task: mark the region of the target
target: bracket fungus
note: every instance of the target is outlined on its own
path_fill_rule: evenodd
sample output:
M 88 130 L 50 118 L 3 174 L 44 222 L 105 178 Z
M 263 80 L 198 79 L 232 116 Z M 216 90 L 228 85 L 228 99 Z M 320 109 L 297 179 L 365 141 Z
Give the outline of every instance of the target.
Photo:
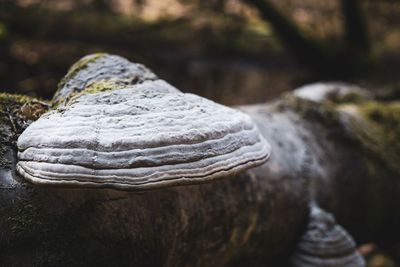
M 291 259 L 293 267 L 312 267 L 316 266 L 323 267 L 336 267 L 340 266 L 345 267 L 365 267 L 365 262 L 362 256 L 357 252 L 355 243 L 352 237 L 347 232 L 347 231 L 337 224 L 333 216 L 329 213 L 312 204 L 307 230 L 301 239 L 294 254 Z
M 264 163 L 270 155 L 270 146 L 261 135 L 249 116 L 237 110 L 232 109 L 193 94 L 183 93 L 162 80 L 154 80 L 102 92 L 82 94 L 57 109 L 47 113 L 27 128 L 18 139 L 19 159 L 17 170 L 26 179 L 37 184 L 60 186 L 93 187 L 106 187 L 127 190 L 144 190 L 184 184 L 195 184 L 229 176 L 238 172 Z

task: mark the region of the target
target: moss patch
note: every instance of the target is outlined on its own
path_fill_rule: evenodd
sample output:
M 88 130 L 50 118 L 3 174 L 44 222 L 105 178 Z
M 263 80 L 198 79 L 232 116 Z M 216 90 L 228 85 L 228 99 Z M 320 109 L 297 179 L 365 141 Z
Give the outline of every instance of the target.
M 356 94 L 349 94 L 334 100 L 329 100 L 319 103 L 298 98 L 288 95 L 283 102 L 283 108 L 290 108 L 306 120 L 321 124 L 344 137 L 357 142 L 371 154 L 380 158 L 385 165 L 397 173 L 400 174 L 400 106 L 400 101 L 384 102 L 370 100 Z
M 116 80 L 112 80 L 112 79 L 110 80 L 106 80 L 94 81 L 88 84 L 85 88 L 84 92 L 87 93 L 95 93 L 110 90 L 115 89 L 115 87 L 118 87 L 118 83 Z
M 67 81 L 74 77 L 76 73 L 83 69 L 87 67 L 89 63 L 96 61 L 99 58 L 103 57 L 106 54 L 102 53 L 97 53 L 95 54 L 87 55 L 79 60 L 70 67 L 66 75 L 63 77 L 58 85 L 58 90 L 60 90 L 65 85 Z
M 60 92 L 67 82 L 73 78 L 79 71 L 87 67 L 90 63 L 95 61 L 100 58 L 106 55 L 105 53 L 97 53 L 95 54 L 87 55 L 79 60 L 70 67 L 67 73 L 61 80 L 58 85 L 58 87 L 53 99 L 57 99 L 60 93 Z M 60 103 L 56 103 L 57 105 Z
M 368 101 L 354 106 L 357 111 L 357 115 L 351 120 L 350 127 L 356 137 L 370 150 L 377 154 L 393 169 L 400 174 L 400 142 L 400 102 L 384 102 Z
M 320 123 L 328 127 L 340 126 L 339 120 L 339 116 L 336 110 L 337 105 L 333 102 L 329 101 L 324 101 L 322 103 L 296 97 L 291 94 L 285 96 L 281 106 L 279 108 L 286 108 L 290 109 L 294 111 L 302 117 L 307 120 L 315 122 Z
M 27 96 L 23 95 L 12 94 L 4 93 L 0 93 L 0 123 L 13 124 L 14 128 L 17 128 L 21 122 L 31 122 L 39 118 L 42 114 L 48 110 L 49 106 L 48 102 Z
M 122 89 L 126 87 L 126 85 L 130 83 L 130 79 L 109 79 L 107 80 L 98 80 L 90 82 L 85 88 L 85 89 L 79 92 L 75 92 L 73 93 L 63 101 L 64 106 L 65 105 L 69 105 L 75 102 L 75 100 L 82 96 L 83 95 L 90 94 L 107 91 Z
M 338 95 L 338 94 L 332 97 L 332 99 L 329 99 L 335 104 L 354 103 L 361 103 L 368 100 L 368 98 L 367 97 L 362 95 L 355 92 L 351 92 L 343 95 Z
M 3 93 L 0 93 L 0 168 L 5 168 L 10 164 L 4 158 L 6 150 L 6 146 L 15 146 L 18 137 L 29 124 L 40 117 L 44 113 L 48 110 L 49 106 L 46 102 L 33 98 L 27 96 Z
M 4 93 L 0 93 L 0 124 L 12 124 L 12 122 L 10 118 L 10 112 L 11 114 L 13 110 L 20 108 L 23 104 L 27 102 L 29 98 L 24 96 L 18 95 L 11 95 Z

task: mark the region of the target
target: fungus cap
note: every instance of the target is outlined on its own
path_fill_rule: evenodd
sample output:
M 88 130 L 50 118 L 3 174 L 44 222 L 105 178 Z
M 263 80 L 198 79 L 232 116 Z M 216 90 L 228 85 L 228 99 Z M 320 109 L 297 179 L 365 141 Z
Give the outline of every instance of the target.
M 365 262 L 363 258 L 358 252 L 354 241 L 344 228 L 337 224 L 333 216 L 327 212 L 314 205 L 313 204 L 306 232 L 301 239 L 291 259 L 292 265 L 294 267 L 312 266 L 335 267 L 339 266 L 344 267 L 365 267 Z
M 270 155 L 270 146 L 261 135 L 248 115 L 195 95 L 183 93 L 160 79 L 130 86 L 122 89 L 82 95 L 65 106 L 44 115 L 26 129 L 18 139 L 18 158 L 17 171 L 32 183 L 48 185 L 87 187 L 108 187 L 127 190 L 142 190 L 177 185 L 201 183 L 224 177 L 264 163 Z

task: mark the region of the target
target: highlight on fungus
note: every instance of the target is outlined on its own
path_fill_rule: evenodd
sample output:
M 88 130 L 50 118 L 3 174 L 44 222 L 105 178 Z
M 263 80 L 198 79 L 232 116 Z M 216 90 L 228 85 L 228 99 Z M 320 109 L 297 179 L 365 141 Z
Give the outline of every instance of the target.
M 113 90 L 83 94 L 71 100 L 67 104 L 47 113 L 28 127 L 18 139 L 18 172 L 29 181 L 39 184 L 61 186 L 94 187 L 108 187 L 127 190 L 142 190 L 177 185 L 201 183 L 228 176 L 264 163 L 270 155 L 270 146 L 261 135 L 249 116 L 239 111 L 224 106 L 196 95 L 183 93 L 162 80 L 155 80 L 127 86 Z

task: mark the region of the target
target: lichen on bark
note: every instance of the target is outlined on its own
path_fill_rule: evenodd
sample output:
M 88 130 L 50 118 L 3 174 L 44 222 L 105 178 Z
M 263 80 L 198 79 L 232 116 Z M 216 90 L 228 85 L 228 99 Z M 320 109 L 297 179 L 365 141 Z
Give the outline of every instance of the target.
M 22 132 L 30 123 L 39 118 L 42 114 L 48 110 L 49 106 L 45 101 L 39 100 L 28 96 L 4 93 L 0 93 L 0 168 L 8 167 L 10 163 L 5 156 L 6 150 L 6 146 L 15 146 L 18 137 Z
M 64 104 L 66 105 L 71 104 L 75 100 L 81 96 L 87 94 L 89 94 L 101 92 L 113 90 L 124 89 L 124 88 L 131 83 L 128 79 L 106 79 L 104 80 L 96 80 L 91 82 L 87 85 L 86 85 L 85 89 L 79 92 L 75 92 L 71 94 L 67 99 L 66 97 Z
M 346 94 L 333 96 L 325 99 L 319 102 L 312 101 L 296 97 L 290 94 L 285 97 L 283 103 L 288 107 L 293 109 L 307 120 L 311 120 L 331 127 L 335 127 L 348 138 L 353 139 L 369 152 L 377 156 L 391 168 L 400 174 L 400 168 L 398 164 L 400 160 L 400 146 L 398 142 L 400 135 L 400 101 L 378 101 L 355 92 L 351 92 Z
M 104 53 L 97 53 L 95 54 L 87 55 L 76 62 L 70 67 L 67 73 L 61 80 L 58 85 L 58 89 L 56 93 L 55 92 L 55 96 L 57 96 L 57 94 L 64 86 L 68 80 L 72 79 L 74 75 L 81 70 L 87 67 L 89 63 L 93 62 L 99 58 L 105 55 Z
M 133 63 L 124 58 L 114 55 L 98 53 L 98 54 L 89 55 L 82 58 L 71 67 L 59 84 L 58 89 L 53 98 L 53 107 L 56 108 L 61 105 L 68 103 L 71 98 L 73 98 L 81 92 L 88 91 L 96 91 L 109 89 L 113 86 L 120 87 L 119 85 L 131 85 L 143 82 L 149 80 L 156 80 L 157 76 L 143 65 L 137 63 Z
M 400 147 L 399 143 L 400 131 L 400 102 L 395 101 L 391 102 L 365 101 L 361 103 L 342 106 L 338 109 L 346 112 L 352 117 L 348 119 L 349 124 L 348 125 L 349 129 L 365 148 L 379 156 L 391 168 L 400 174 L 400 167 L 398 163 L 400 160 Z

